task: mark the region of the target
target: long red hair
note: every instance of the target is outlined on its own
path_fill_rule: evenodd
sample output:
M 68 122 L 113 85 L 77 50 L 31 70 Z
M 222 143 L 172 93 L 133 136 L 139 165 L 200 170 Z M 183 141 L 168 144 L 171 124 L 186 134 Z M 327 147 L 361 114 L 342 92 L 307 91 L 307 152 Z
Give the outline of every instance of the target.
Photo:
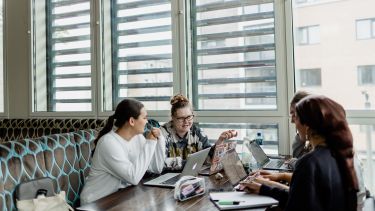
M 317 134 L 325 138 L 327 146 L 331 151 L 335 157 L 344 180 L 345 187 L 347 187 L 346 200 L 349 210 L 356 210 L 357 202 L 356 192 L 358 191 L 358 183 L 354 167 L 354 162 L 353 157 L 354 153 L 353 146 L 353 137 L 348 125 L 344 108 L 339 104 L 328 97 L 315 95 L 311 95 L 304 98 L 298 103 L 296 105 L 296 112 L 301 124 L 306 125 L 310 128 Z

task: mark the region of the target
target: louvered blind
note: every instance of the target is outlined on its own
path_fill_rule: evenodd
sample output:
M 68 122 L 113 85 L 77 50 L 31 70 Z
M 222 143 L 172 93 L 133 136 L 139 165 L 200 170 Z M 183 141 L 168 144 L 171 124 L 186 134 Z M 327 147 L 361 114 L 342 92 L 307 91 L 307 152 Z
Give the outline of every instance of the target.
M 139 1 L 119 0 L 117 1 L 112 1 L 112 45 L 113 97 L 115 105 L 124 98 L 128 97 L 135 98 L 143 102 L 148 109 L 155 110 L 165 110 L 169 109 L 169 100 L 173 93 L 172 46 L 171 19 L 171 4 L 169 0 L 149 0 Z
M 47 79 L 48 91 L 47 95 L 48 107 L 48 111 L 92 111 L 91 80 L 91 44 L 90 21 L 90 0 L 46 0 L 47 42 Z
M 193 92 L 195 108 L 213 110 L 217 109 L 224 110 L 249 109 L 276 109 L 276 73 L 274 28 L 274 4 L 272 0 L 237 0 L 227 1 L 219 0 L 215 1 L 209 0 L 197 0 L 192 2 L 192 37 L 193 51 L 192 56 L 193 62 Z

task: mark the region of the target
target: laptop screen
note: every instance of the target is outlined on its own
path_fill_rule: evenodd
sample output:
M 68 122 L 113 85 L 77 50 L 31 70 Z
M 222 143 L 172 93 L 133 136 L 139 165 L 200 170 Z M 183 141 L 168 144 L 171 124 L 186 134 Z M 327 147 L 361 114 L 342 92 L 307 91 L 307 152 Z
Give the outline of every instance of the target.
M 228 151 L 222 161 L 223 166 L 225 173 L 227 176 L 230 182 L 233 186 L 237 185 L 240 181 L 247 177 L 247 174 L 241 162 L 235 149 L 231 149 L 233 150 Z
M 249 149 L 257 162 L 259 164 L 262 166 L 268 162 L 269 162 L 270 159 L 268 157 L 261 147 L 256 143 L 251 141 Z

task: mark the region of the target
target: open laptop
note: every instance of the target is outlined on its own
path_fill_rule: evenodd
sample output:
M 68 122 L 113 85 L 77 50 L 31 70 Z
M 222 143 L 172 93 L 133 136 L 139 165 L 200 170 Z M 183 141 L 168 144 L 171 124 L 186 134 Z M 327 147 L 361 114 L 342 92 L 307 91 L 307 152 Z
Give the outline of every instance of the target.
M 288 171 L 292 171 L 292 169 L 285 163 L 285 159 L 279 158 L 269 158 L 260 146 L 254 141 L 253 141 L 248 145 L 247 146 L 248 148 L 254 157 L 258 164 L 260 168 L 271 170 Z
M 199 172 L 200 176 L 201 175 L 209 176 L 221 171 L 223 168 L 222 164 L 222 160 L 228 151 L 236 148 L 236 141 L 228 141 L 216 146 L 215 147 L 215 148 L 213 156 L 210 163 L 206 165 L 203 165 L 202 169 Z
M 210 150 L 210 148 L 206 148 L 208 149 L 205 149 L 189 155 L 187 159 L 187 161 L 183 169 L 182 173 L 170 173 L 164 174 L 156 178 L 151 180 L 144 183 L 142 184 L 152 186 L 165 187 L 174 188 L 175 184 L 182 176 L 186 176 L 188 175 L 193 176 L 197 176 L 198 172 L 201 168 Z
M 229 180 L 229 181 L 233 187 L 235 187 L 243 180 L 248 176 L 238 155 L 234 148 L 231 150 L 227 151 L 227 152 L 222 161 L 223 166 L 225 173 Z

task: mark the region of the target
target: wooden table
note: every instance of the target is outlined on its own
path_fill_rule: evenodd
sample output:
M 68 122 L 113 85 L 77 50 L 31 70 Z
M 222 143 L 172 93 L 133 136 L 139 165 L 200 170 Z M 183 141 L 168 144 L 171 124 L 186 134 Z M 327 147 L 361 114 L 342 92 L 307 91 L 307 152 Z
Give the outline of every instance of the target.
M 207 211 L 212 210 L 218 210 L 214 204 L 210 201 L 208 191 L 204 195 L 193 198 L 183 202 L 179 202 L 174 199 L 174 189 L 145 186 L 141 184 L 141 183 L 150 179 L 152 179 L 149 176 L 147 179 L 143 179 L 140 184 L 120 190 L 110 195 L 96 201 L 80 207 L 79 210 L 138 210 L 136 211 L 145 210 L 203 210 Z M 211 189 L 231 189 L 232 187 L 226 177 L 220 180 L 216 180 L 214 176 L 202 176 L 205 178 L 206 188 Z

